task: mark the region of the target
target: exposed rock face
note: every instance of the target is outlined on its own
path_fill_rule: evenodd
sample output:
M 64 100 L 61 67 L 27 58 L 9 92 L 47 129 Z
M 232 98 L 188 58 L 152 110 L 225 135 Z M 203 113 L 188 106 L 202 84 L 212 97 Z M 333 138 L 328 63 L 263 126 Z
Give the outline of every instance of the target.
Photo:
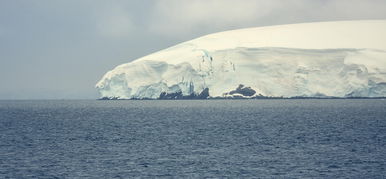
M 237 88 L 236 90 L 233 90 L 228 93 L 226 93 L 226 95 L 230 95 L 239 94 L 246 97 L 250 97 L 256 94 L 256 91 L 254 90 L 250 87 L 245 87 L 244 85 L 240 84 Z

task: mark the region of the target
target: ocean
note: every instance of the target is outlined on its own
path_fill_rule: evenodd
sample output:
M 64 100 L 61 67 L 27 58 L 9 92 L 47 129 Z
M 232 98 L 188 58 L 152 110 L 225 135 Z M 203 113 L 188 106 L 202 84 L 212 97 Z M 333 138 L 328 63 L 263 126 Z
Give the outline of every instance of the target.
M 0 101 L 0 178 L 189 178 L 386 178 L 386 100 L 380 99 L 265 99 L 263 100 L 124 100 L 112 101 L 90 100 L 52 100 Z

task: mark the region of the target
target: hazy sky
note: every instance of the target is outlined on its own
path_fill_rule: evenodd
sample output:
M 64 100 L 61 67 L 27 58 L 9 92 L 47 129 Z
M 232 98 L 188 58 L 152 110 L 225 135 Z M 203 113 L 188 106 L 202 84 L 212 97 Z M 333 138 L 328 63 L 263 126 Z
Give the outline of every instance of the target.
M 368 19 L 386 19 L 386 0 L 125 0 L 0 0 L 0 99 L 94 99 L 99 96 L 94 88 L 95 83 L 109 70 L 120 64 L 132 61 L 137 58 L 199 36 L 214 32 L 247 27 L 318 21 Z

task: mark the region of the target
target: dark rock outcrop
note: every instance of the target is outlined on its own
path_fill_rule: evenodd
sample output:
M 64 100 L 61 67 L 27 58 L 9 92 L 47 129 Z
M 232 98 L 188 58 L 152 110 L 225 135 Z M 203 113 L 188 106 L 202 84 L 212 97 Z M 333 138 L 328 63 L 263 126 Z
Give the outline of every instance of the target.
M 237 90 L 233 90 L 228 93 L 225 94 L 228 95 L 240 94 L 244 96 L 252 96 L 257 93 L 256 92 L 255 90 L 254 90 L 250 87 L 245 87 L 245 86 L 241 84 L 235 89 Z

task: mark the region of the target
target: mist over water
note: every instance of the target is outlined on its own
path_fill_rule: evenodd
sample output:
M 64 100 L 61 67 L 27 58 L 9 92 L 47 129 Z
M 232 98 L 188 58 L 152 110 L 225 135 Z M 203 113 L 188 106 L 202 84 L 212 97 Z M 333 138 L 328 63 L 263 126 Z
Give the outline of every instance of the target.
M 31 101 L 0 101 L 0 178 L 119 178 L 142 177 L 229 177 L 233 178 L 248 177 L 298 178 L 302 177 L 313 178 L 386 178 L 386 100 L 378 99 L 306 99 L 286 100 L 279 100 L 199 100 L 101 101 L 93 100 L 79 101 L 75 100 Z

